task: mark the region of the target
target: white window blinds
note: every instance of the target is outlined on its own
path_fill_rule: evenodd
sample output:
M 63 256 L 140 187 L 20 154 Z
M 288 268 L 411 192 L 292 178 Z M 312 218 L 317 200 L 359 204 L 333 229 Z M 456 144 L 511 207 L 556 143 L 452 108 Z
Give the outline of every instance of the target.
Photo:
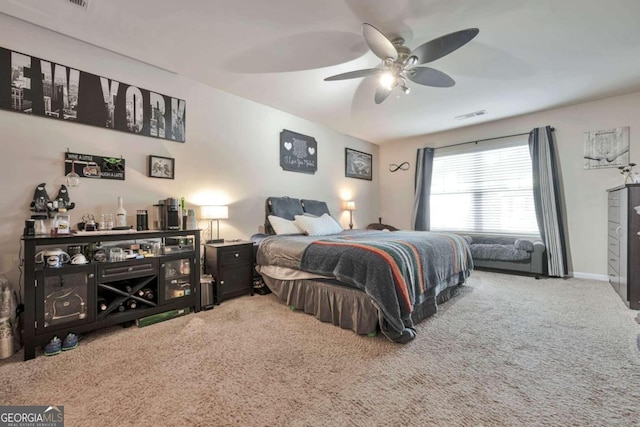
M 430 204 L 431 230 L 443 230 L 459 232 L 539 235 L 535 214 L 533 198 L 532 166 L 527 141 L 496 148 L 452 153 L 437 154 L 434 158 Z

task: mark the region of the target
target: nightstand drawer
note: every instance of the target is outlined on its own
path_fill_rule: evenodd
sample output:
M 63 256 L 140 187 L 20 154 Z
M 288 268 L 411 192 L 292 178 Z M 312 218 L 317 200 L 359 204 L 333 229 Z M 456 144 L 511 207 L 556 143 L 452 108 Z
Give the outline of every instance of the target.
M 252 245 L 244 245 L 240 246 L 218 249 L 219 261 L 223 265 L 236 263 L 250 261 L 252 260 Z
M 608 205 L 611 206 L 620 206 L 620 200 L 621 192 L 619 191 L 608 192 Z

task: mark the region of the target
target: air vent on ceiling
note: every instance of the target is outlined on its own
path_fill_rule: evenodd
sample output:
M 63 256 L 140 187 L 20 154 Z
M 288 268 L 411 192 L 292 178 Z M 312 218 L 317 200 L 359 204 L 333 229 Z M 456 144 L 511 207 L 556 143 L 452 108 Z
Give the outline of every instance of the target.
M 77 6 L 81 7 L 86 10 L 87 9 L 88 9 L 89 4 L 89 0 L 67 0 L 71 3 Z
M 486 110 L 480 110 L 478 111 L 469 113 L 462 115 L 454 117 L 459 120 L 469 119 L 470 118 L 487 114 Z

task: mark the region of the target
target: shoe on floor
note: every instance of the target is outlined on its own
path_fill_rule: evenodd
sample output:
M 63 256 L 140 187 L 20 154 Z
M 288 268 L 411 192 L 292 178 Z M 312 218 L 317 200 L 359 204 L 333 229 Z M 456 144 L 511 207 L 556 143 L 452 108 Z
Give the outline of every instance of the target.
M 60 339 L 56 336 L 54 336 L 50 341 L 50 342 L 45 345 L 44 350 L 44 354 L 47 356 L 52 356 L 61 353 L 62 345 L 62 343 Z
M 62 351 L 65 351 L 75 349 L 78 345 L 78 339 L 79 341 L 78 335 L 77 335 L 73 333 L 68 333 L 68 334 L 65 338 L 62 344 Z

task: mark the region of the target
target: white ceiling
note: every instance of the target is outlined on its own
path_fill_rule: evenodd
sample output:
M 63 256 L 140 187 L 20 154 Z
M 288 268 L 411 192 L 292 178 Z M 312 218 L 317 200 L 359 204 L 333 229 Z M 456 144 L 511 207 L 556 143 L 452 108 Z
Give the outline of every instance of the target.
M 296 115 L 370 142 L 380 143 L 640 90 L 640 0 L 231 0 L 90 0 L 87 11 L 64 0 L 1 0 L 0 11 L 7 14 L 172 71 L 217 88 Z M 457 82 L 453 88 L 433 88 L 410 83 L 411 94 L 393 94 L 381 105 L 374 104 L 375 78 L 326 82 L 322 80 L 330 75 L 379 65 L 380 60 L 368 50 L 359 31 L 363 22 L 370 23 L 387 35 L 402 35 L 410 49 L 446 33 L 472 27 L 480 28 L 480 34 L 466 46 L 428 65 L 452 76 Z M 484 109 L 488 114 L 463 121 L 453 117 Z

